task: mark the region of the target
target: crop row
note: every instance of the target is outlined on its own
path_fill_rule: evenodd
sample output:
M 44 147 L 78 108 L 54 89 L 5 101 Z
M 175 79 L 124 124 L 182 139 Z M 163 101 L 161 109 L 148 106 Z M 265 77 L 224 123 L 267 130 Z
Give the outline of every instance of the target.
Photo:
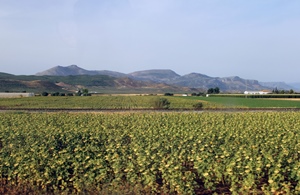
M 81 114 L 56 113 L 46 114 L 28 114 L 0 113 L 0 177 L 9 185 L 17 186 L 25 182 L 30 184 L 45 192 L 51 192 L 62 191 L 70 193 L 78 193 L 90 189 L 100 192 L 106 189 L 113 190 L 122 190 L 121 186 L 126 186 L 131 189 L 137 186 L 144 193 L 210 194 L 214 192 L 221 192 L 251 194 L 271 193 L 294 194 L 300 193 L 300 113 L 292 112 L 263 112 L 258 113 L 141 113 Z

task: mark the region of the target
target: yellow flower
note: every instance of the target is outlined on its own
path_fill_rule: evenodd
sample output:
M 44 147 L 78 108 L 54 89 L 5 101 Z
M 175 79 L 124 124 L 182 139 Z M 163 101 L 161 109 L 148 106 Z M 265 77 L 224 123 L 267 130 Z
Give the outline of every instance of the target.
M 268 181 L 271 185 L 274 181 L 272 179 L 269 179 Z

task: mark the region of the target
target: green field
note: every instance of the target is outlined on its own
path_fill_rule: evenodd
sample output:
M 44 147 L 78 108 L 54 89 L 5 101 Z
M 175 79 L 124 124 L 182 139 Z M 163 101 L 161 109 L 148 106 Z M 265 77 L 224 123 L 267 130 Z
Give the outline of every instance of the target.
M 300 194 L 300 112 L 282 112 L 200 113 L 152 113 L 45 113 L 0 113 L 0 194 L 26 194 L 47 194 L 51 193 L 59 194 L 178 194 Z
M 217 105 L 217 107 L 242 108 L 300 108 L 300 100 L 284 99 L 277 98 L 279 99 L 261 98 L 250 98 L 230 97 L 182 97 L 182 98 L 199 100 L 204 101 L 208 103 Z
M 79 96 L 51 97 L 42 97 L 20 98 L 0 98 L 0 108 L 39 108 L 43 109 L 50 108 L 61 108 L 70 109 L 74 108 L 95 109 L 153 109 L 153 102 L 159 98 L 167 98 L 170 103 L 170 109 L 193 109 L 193 105 L 199 102 L 203 103 L 203 109 L 220 108 L 300 108 L 300 101 L 296 100 L 286 99 L 248 98 L 228 97 L 202 97 L 158 96 L 126 95 L 128 96 L 120 95 L 111 96 L 108 95 L 104 96 L 87 96 L 83 97 Z

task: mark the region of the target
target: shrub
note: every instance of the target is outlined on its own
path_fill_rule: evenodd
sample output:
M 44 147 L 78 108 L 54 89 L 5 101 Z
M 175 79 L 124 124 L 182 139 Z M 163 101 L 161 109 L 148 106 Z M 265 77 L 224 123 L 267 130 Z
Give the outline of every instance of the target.
M 50 94 L 48 92 L 44 92 L 43 91 L 42 96 L 48 96 Z
M 198 102 L 192 106 L 196 109 L 200 109 L 203 108 L 203 103 L 201 102 Z
M 155 100 L 154 103 L 154 108 L 159 109 L 168 109 L 170 106 L 170 101 L 169 103 L 168 99 L 164 98 L 159 98 Z
M 52 93 L 51 96 L 58 96 L 59 94 L 59 92 L 54 92 L 56 93 Z
M 173 96 L 175 94 L 171 93 L 165 93 L 164 96 Z

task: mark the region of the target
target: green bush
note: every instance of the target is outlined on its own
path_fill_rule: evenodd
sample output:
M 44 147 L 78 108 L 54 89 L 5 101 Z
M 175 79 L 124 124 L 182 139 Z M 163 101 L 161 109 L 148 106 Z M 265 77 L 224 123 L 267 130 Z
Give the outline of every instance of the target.
M 172 93 L 165 93 L 164 96 L 174 96 L 174 94 Z
M 170 101 L 169 103 L 168 99 L 164 98 L 159 98 L 155 100 L 154 103 L 154 108 L 157 109 L 168 109 L 170 106 Z
M 194 109 L 199 109 L 203 108 L 203 103 L 201 102 L 197 102 L 197 103 L 193 105 Z
M 59 96 L 59 92 L 54 92 L 56 93 L 52 93 L 51 96 Z
M 48 92 L 44 92 L 43 91 L 42 96 L 48 96 L 50 94 Z

